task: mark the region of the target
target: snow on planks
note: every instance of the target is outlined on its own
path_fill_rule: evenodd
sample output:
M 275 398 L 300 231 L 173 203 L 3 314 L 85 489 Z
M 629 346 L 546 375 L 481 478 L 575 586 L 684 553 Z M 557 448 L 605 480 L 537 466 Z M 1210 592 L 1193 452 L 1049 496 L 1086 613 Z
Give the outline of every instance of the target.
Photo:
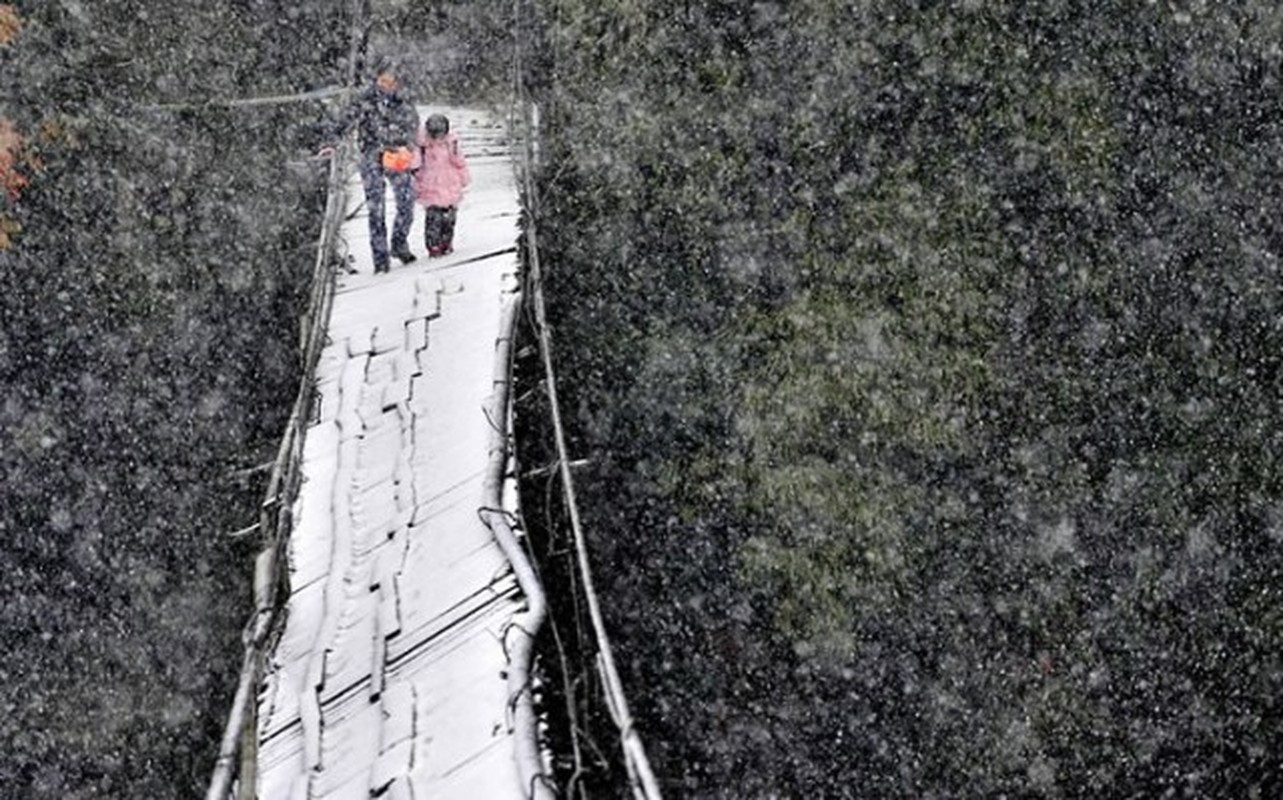
M 506 130 L 483 113 L 462 109 L 445 109 L 469 159 L 474 182 L 459 212 L 454 255 L 432 260 L 424 255 L 420 209 L 409 241 L 419 261 L 373 276 L 361 187 L 354 173 L 348 185 L 349 216 L 342 233 L 355 274 L 340 276 L 317 374 L 318 418 L 307 431 L 301 486 L 289 548 L 291 591 L 284 630 L 270 662 L 259 699 L 258 797 L 273 800 L 439 797 L 526 797 L 517 772 L 504 671 L 503 631 L 526 606 L 510 567 L 479 517 L 492 423 L 484 413 L 493 388 L 493 356 L 504 305 L 515 301 L 518 201 Z

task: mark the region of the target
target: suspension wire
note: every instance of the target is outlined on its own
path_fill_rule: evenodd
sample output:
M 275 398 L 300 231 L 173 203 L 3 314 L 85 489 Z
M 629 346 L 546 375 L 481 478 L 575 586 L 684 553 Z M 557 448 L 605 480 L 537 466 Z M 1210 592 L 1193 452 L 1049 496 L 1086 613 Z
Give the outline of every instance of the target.
M 315 100 L 321 100 L 349 94 L 352 88 L 344 86 L 328 86 L 299 93 L 237 98 L 216 98 L 144 105 L 139 108 L 143 111 L 178 111 L 222 107 L 232 108 L 290 104 Z
M 577 787 L 582 798 L 583 789 L 579 782 L 586 771 L 580 740 L 581 731 L 576 696 L 569 655 L 559 629 L 556 615 L 549 613 L 547 620 L 559 661 L 564 709 L 567 716 L 569 740 L 574 768 L 565 788 L 567 797 L 574 800 Z M 520 57 L 521 37 L 521 15 L 520 0 L 513 0 L 513 54 L 511 72 L 513 102 L 510 106 L 508 117 L 509 130 L 517 131 L 522 129 L 518 98 L 522 97 L 521 86 L 523 81 Z M 548 474 L 550 479 L 546 485 L 544 506 L 545 514 L 550 514 L 553 472 L 550 467 Z M 523 303 L 519 315 L 526 325 L 533 325 L 529 308 Z M 584 641 L 580 615 L 576 615 L 577 643 Z M 544 521 L 546 531 L 555 529 L 550 517 Z M 577 602 L 575 587 L 571 586 L 571 597 Z M 538 569 L 539 560 L 531 559 Z M 522 135 L 533 135 L 527 129 Z M 570 577 L 573 584 L 575 576 L 572 571 Z M 582 645 L 577 644 L 576 650 L 582 650 Z
M 584 532 L 580 519 L 557 392 L 551 340 L 542 289 L 543 275 L 539 253 L 537 224 L 539 205 L 533 181 L 535 127 L 533 105 L 527 96 L 521 42 L 522 33 L 520 0 L 513 0 L 517 13 L 514 58 L 518 77 L 516 98 L 524 127 L 520 180 L 526 197 L 527 209 L 526 237 L 530 287 L 534 309 L 536 333 L 539 340 L 559 474 L 574 542 L 578 571 L 598 653 L 598 663 L 609 713 L 617 728 L 633 795 L 640 800 L 659 800 L 662 796 L 630 712 L 607 635 L 598 597 L 594 585 Z

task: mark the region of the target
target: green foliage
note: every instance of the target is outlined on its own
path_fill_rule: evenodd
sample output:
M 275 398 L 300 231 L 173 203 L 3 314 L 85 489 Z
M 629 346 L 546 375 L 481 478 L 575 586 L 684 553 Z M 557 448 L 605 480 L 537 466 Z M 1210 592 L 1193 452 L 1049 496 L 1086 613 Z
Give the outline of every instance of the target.
M 6 796 L 40 798 L 196 796 L 204 792 L 241 658 L 240 630 L 249 611 L 250 547 L 223 536 L 257 519 L 262 473 L 248 479 L 236 471 L 271 459 L 297 384 L 296 322 L 309 279 L 324 176 L 290 167 L 309 151 L 323 107 L 149 109 L 150 105 L 280 93 L 339 81 L 345 44 L 337 11 L 276 3 L 219 5 L 112 2 L 33 4 L 21 35 L 8 50 L 2 113 L 29 131 L 49 122 L 59 134 L 40 141 L 42 167 L 13 209 L 23 226 L 13 249 L 0 254 L 0 371 L 6 391 L 0 410 L 0 469 L 5 476 L 0 517 L 7 578 L 0 592 L 0 681 L 5 686 L 0 781 Z
M 374 30 L 372 44 L 375 50 L 392 55 L 401 63 L 410 92 L 422 103 L 450 103 L 464 105 L 491 103 L 497 108 L 506 108 L 513 92 L 513 72 L 514 4 L 506 2 L 479 2 L 475 0 L 449 0 L 428 4 L 411 0 L 382 0 L 373 4 L 371 26 Z
M 1283 631 L 1279 599 L 1280 320 L 1276 101 L 1283 17 L 1272 5 L 1124 4 L 1101 10 L 1070 3 L 844 4 L 546 3 L 541 230 L 549 300 L 576 454 L 591 459 L 580 488 L 642 725 L 668 791 L 677 796 L 1268 796 L 1279 791 Z

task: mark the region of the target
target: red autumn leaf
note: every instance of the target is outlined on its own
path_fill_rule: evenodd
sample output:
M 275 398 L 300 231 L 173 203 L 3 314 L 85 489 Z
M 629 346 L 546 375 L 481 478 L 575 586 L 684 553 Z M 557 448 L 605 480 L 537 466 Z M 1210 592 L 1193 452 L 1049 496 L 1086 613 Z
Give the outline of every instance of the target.
M 10 121 L 0 117 L 0 186 L 6 193 L 10 201 L 15 201 L 28 182 L 27 177 L 18 171 L 17 167 L 22 149 L 23 138 L 14 128 Z
M 7 45 L 13 40 L 21 29 L 22 22 L 15 7 L 10 4 L 0 4 L 0 46 Z

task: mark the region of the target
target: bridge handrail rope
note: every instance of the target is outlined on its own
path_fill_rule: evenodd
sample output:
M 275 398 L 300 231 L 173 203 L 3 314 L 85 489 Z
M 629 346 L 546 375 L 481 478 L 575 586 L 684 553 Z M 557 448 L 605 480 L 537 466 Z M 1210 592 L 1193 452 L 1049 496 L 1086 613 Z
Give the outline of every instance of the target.
M 286 550 L 292 526 L 292 506 L 300 484 L 300 470 L 307 417 L 313 399 L 315 370 L 325 343 L 325 330 L 335 290 L 334 252 L 346 205 L 346 167 L 353 152 L 349 136 L 337 148 L 329 163 L 325 210 L 317 244 L 309 300 L 300 328 L 302 378 L 278 451 L 260 510 L 259 530 L 264 544 L 254 563 L 254 609 L 242 636 L 245 649 L 237 687 L 205 800 L 227 800 L 236 786 L 238 800 L 253 800 L 256 796 L 257 738 L 257 700 L 254 690 L 259 681 L 279 622 L 282 598 L 289 598 Z M 363 0 L 352 0 L 351 36 L 346 73 L 349 87 L 356 82 L 356 65 L 365 40 L 358 34 L 365 17 Z
M 325 326 L 334 291 L 333 249 L 344 202 L 343 172 L 350 150 L 346 143 L 338 148 L 331 163 L 325 222 L 322 227 L 308 311 L 302 323 L 303 355 L 303 377 L 277 455 L 261 508 L 260 528 L 265 545 L 255 561 L 254 610 L 244 634 L 246 651 L 240 679 L 206 800 L 226 800 L 235 777 L 241 778 L 240 800 L 252 800 L 257 739 L 256 702 L 252 689 L 259 679 L 278 618 L 279 598 L 289 593 L 280 591 L 288 585 L 286 547 L 292 525 L 291 508 L 298 486 L 307 410 L 311 404 L 316 364 L 324 342 Z M 234 766 L 238 745 L 242 756 L 239 771 Z
M 659 787 L 631 715 L 606 632 L 599 599 L 595 590 L 585 537 L 578 510 L 575 490 L 557 393 L 550 332 L 542 289 L 543 279 L 538 242 L 538 199 L 533 180 L 536 138 L 535 109 L 526 92 L 521 43 L 521 0 L 514 0 L 516 33 L 514 37 L 514 68 L 515 98 L 523 128 L 519 178 L 526 203 L 527 289 L 534 309 L 534 326 L 539 345 L 559 476 L 574 543 L 577 567 L 598 653 L 597 659 L 610 715 L 617 729 L 632 792 L 636 800 L 662 800 Z
M 511 426 L 512 344 L 519 301 L 514 298 L 504 309 L 494 360 L 494 386 L 489 415 L 491 423 L 490 456 L 483 493 L 484 506 L 477 511 L 511 565 L 529 607 L 521 619 L 514 619 L 503 635 L 508 660 L 507 681 L 519 776 L 530 800 L 554 800 L 553 780 L 544 767 L 538 732 L 538 714 L 534 704 L 532 674 L 536 638 L 547 616 L 546 596 L 539 577 L 512 528 L 510 515 L 503 507 L 503 488 L 510 461 L 509 441 Z

